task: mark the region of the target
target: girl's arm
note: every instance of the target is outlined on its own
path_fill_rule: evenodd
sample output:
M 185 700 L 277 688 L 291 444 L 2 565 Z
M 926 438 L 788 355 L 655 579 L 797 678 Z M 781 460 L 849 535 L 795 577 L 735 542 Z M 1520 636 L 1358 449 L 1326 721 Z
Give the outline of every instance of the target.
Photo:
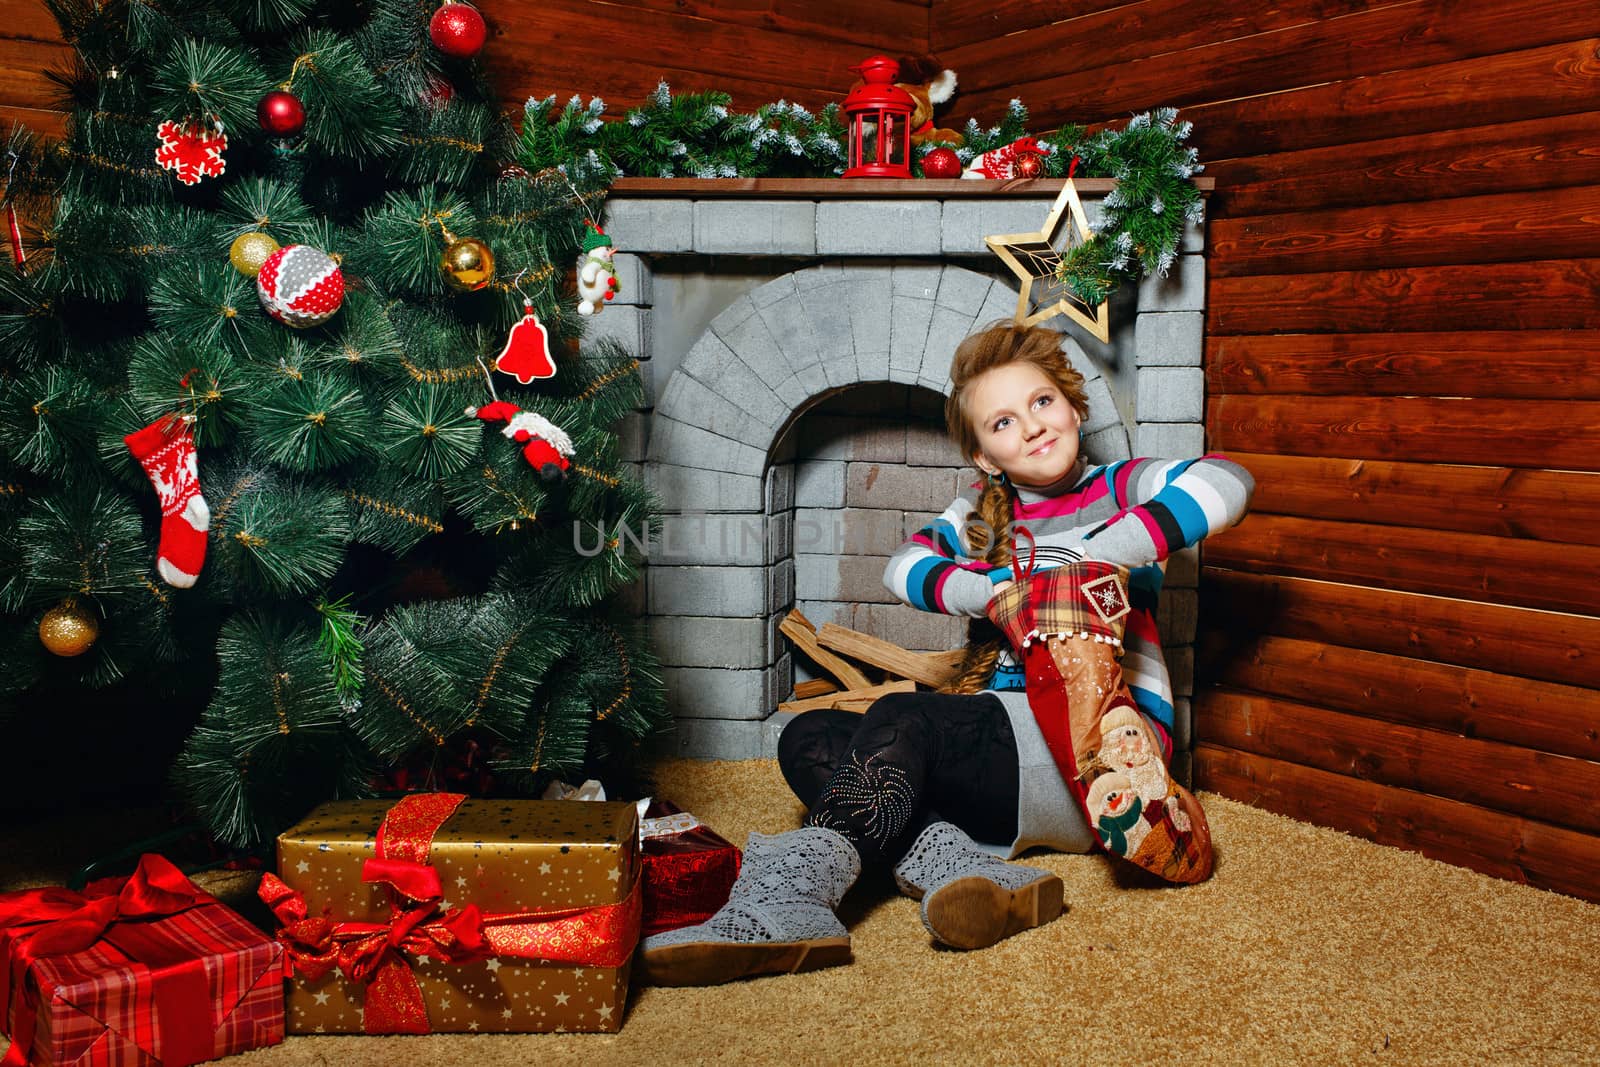
M 996 590 L 995 581 L 1011 577 L 1009 568 L 998 568 L 968 555 L 963 529 L 974 520 L 976 490 L 958 497 L 939 517 L 906 540 L 889 559 L 884 574 L 884 585 L 901 601 L 920 610 L 981 618 Z
M 1089 557 L 1134 568 L 1157 561 L 1237 523 L 1246 513 L 1255 483 L 1248 470 L 1218 454 L 1209 454 L 1192 460 L 1135 459 L 1109 465 L 1101 476 L 1121 510 L 1083 536 L 1083 546 Z

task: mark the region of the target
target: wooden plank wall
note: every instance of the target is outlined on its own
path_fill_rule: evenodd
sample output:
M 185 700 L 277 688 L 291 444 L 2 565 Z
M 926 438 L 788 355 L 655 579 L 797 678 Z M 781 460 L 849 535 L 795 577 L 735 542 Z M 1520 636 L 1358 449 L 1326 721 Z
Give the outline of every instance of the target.
M 1045 7 L 1016 0 L 934 0 L 931 49 L 962 75 L 961 106 L 992 122 L 1013 95 L 1026 102 L 1039 129 L 1178 104 L 1218 186 L 1210 205 L 1207 363 L 1209 444 L 1242 460 L 1260 479 L 1252 518 L 1208 546 L 1203 577 L 1195 768 L 1199 785 L 1247 802 L 1518 881 L 1600 900 L 1600 109 L 1600 8 L 1590 0 L 1238 0 L 1226 8 L 1177 0 L 1077 0 Z
M 485 53 L 487 68 L 508 109 L 519 113 L 524 99 L 555 94 L 560 102 L 575 94 L 603 97 L 610 113 L 619 114 L 646 99 L 663 78 L 676 93 L 716 88 L 730 93 L 740 110 L 786 98 L 813 108 L 841 99 L 857 76 L 848 69 L 878 51 L 895 56 L 924 54 L 928 44 L 929 0 L 697 0 L 477 0 L 492 31 Z M 71 55 L 56 25 L 39 0 L 0 0 L 0 125 L 18 121 L 42 132 L 59 136 L 62 120 L 54 89 L 43 71 L 66 68 Z

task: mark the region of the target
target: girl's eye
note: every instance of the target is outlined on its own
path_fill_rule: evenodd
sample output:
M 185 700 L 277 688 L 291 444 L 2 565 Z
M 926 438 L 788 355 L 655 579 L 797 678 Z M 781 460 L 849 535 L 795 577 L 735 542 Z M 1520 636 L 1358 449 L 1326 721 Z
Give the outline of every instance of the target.
M 1036 399 L 1035 404 L 1036 407 L 1043 406 L 1047 406 L 1054 400 L 1049 394 L 1043 395 Z
M 1005 428 L 1009 423 L 1011 421 L 1009 417 L 1003 417 L 996 422 L 993 428 L 993 432 L 997 432 Z

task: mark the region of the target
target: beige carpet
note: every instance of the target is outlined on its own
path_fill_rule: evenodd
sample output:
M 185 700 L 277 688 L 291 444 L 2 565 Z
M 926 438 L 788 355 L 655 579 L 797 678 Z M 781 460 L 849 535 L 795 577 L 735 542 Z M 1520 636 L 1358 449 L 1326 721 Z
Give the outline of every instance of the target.
M 1070 910 L 1054 923 L 980 952 L 960 953 L 932 948 L 916 909 L 883 878 L 859 885 L 845 905 L 857 962 L 847 967 L 706 989 L 635 988 L 622 1032 L 615 1035 L 440 1036 L 421 1038 L 302 1037 L 233 1061 L 244 1067 L 426 1063 L 498 1065 L 736 1063 L 1151 1063 L 1600 1064 L 1600 906 L 1496 880 L 1203 794 L 1220 853 L 1217 874 L 1203 886 L 1179 889 L 1119 883 L 1105 857 L 1042 854 L 1029 859 L 1063 877 Z M 741 763 L 671 762 L 660 769 L 660 790 L 738 843 L 747 831 L 792 829 L 800 814 L 772 761 Z M 0 878 L 45 861 L 9 852 L 0 837 Z

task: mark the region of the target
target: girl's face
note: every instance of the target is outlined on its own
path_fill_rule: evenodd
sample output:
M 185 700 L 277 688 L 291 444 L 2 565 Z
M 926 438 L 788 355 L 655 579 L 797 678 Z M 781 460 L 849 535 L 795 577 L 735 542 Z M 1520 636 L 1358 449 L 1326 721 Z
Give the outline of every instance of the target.
M 973 459 L 987 474 L 1004 473 L 1013 484 L 1031 487 L 1049 486 L 1060 479 L 1074 466 L 1078 456 L 1079 416 L 1059 389 L 1035 364 L 1020 361 L 989 369 L 970 382 L 966 408 L 973 421 L 980 447 Z

